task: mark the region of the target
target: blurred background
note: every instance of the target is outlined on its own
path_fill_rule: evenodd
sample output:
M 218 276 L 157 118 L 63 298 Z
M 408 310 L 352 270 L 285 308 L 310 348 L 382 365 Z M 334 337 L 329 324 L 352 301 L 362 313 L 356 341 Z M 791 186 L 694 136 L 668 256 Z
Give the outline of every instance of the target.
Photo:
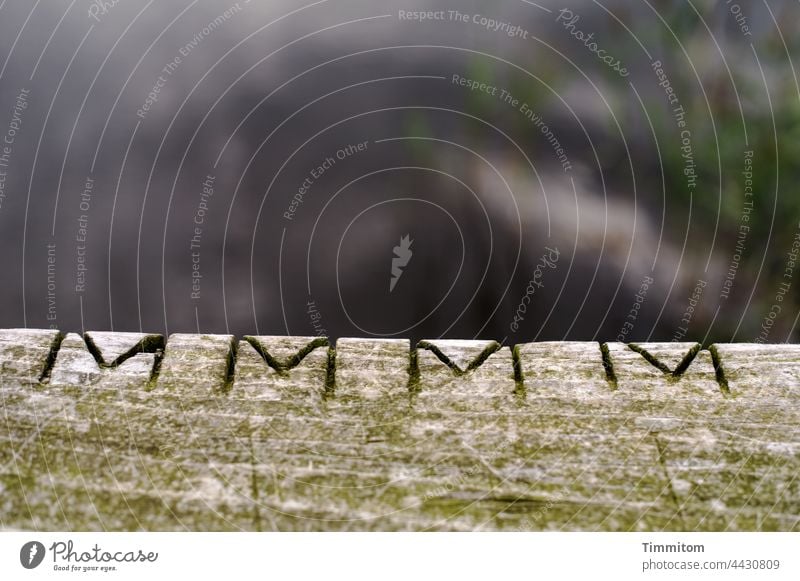
M 7 0 L 0 3 L 0 326 L 95 330 L 433 338 L 493 338 L 511 344 L 534 339 L 779 342 L 797 340 L 800 232 L 800 91 L 795 61 L 800 57 L 800 7 L 796 1 L 649 0 L 554 1 L 249 1 Z

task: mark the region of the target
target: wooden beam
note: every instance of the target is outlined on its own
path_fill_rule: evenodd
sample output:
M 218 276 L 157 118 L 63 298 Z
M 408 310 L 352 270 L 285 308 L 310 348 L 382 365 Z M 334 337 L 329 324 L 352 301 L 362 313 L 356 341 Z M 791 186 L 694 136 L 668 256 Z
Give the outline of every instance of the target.
M 800 529 L 800 352 L 798 345 L 715 345 L 706 350 L 695 344 L 558 342 L 503 346 L 487 341 L 425 341 L 413 346 L 407 340 L 341 339 L 333 345 L 319 338 L 200 336 L 99 333 L 63 336 L 56 331 L 0 330 L 0 401 L 4 426 L 0 431 L 0 526 L 10 529 L 69 530 L 792 530 Z

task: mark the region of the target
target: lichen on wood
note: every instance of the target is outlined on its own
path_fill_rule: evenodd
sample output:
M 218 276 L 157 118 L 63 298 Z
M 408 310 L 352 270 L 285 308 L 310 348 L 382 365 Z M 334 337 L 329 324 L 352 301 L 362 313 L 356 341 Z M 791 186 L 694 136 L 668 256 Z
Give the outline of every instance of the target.
M 544 342 L 509 346 L 483 341 L 341 339 L 331 345 L 319 338 L 170 335 L 95 333 L 62 335 L 56 331 L 0 330 L 0 393 L 6 429 L 0 431 L 0 525 L 5 528 L 55 530 L 797 530 L 800 525 L 800 348 L 792 345 L 715 345 L 706 350 L 695 344 L 645 343 Z

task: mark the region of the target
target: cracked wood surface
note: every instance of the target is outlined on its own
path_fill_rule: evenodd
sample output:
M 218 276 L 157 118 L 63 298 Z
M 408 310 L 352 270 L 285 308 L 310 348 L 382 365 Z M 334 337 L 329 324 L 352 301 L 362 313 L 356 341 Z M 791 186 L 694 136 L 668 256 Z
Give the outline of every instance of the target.
M 712 345 L 707 351 L 692 343 L 601 344 L 589 342 L 540 342 L 507 347 L 491 341 L 429 340 L 412 346 L 408 340 L 339 339 L 334 347 L 316 337 L 244 337 L 178 334 L 168 337 L 136 333 L 88 333 L 83 336 L 41 330 L 0 330 L 0 395 L 4 428 L 0 432 L 0 526 L 7 529 L 92 530 L 800 530 L 800 345 Z

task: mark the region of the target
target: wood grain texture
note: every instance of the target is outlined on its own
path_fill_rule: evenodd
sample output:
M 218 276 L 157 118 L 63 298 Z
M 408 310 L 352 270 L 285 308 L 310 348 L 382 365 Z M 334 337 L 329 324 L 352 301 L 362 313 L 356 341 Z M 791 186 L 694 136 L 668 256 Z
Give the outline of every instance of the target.
M 75 334 L 68 334 L 60 345 L 57 356 L 49 377 L 49 385 L 82 388 L 105 386 L 110 389 L 146 389 L 151 379 L 157 356 L 156 350 L 164 346 L 160 336 L 135 333 L 87 333 L 85 338 Z
M 13 329 L 0 331 L 0 382 L 13 382 L 23 384 L 36 384 L 42 379 L 52 363 L 49 358 L 62 339 L 58 331 L 41 330 Z
M 334 345 L 315 337 L 249 337 L 173 335 L 166 342 L 156 335 L 95 333 L 61 336 L 56 331 L 0 330 L 0 399 L 4 420 L 0 435 L 0 526 L 11 529 L 88 530 L 794 530 L 800 529 L 800 347 L 791 345 L 716 345 L 705 351 L 697 344 L 553 342 L 502 347 L 494 342 L 428 340 L 413 346 L 406 340 L 341 339 Z

